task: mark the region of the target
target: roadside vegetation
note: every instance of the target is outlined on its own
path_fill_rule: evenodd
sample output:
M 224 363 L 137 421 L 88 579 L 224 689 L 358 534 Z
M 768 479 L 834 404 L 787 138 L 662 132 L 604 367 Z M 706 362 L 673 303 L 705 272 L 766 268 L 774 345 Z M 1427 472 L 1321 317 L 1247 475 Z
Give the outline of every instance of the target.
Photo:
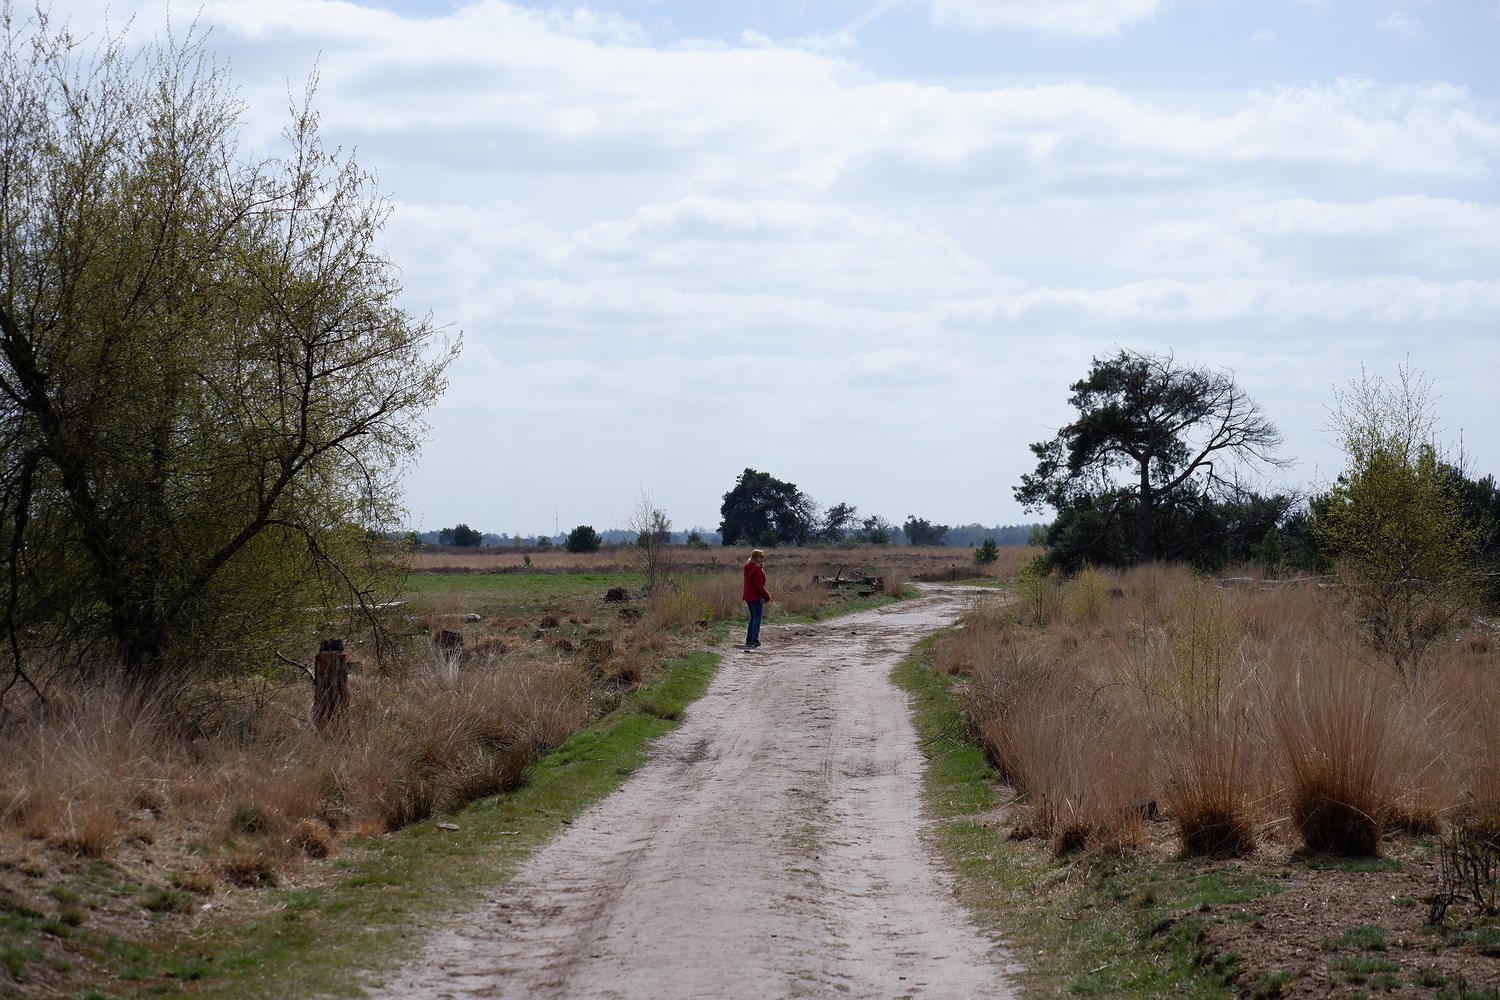
M 1021 584 L 1014 600 L 985 597 L 903 672 L 931 744 L 934 808 L 947 817 L 941 837 L 965 880 L 968 902 L 1023 947 L 1019 955 L 1033 984 L 1087 995 L 1316 996 L 1463 996 L 1500 986 L 1495 946 L 1496 818 L 1500 813 L 1500 704 L 1494 696 L 1500 637 L 1483 617 L 1430 651 L 1419 679 L 1407 680 L 1365 644 L 1337 588 L 1250 578 L 1216 582 L 1181 567 L 1148 567 Z
M 713 654 L 741 612 L 737 551 L 700 567 L 704 545 L 672 546 L 665 513 L 643 503 L 634 545 L 602 552 L 598 533 L 579 527 L 565 552 L 516 552 L 513 565 L 427 567 L 400 528 L 400 482 L 459 345 L 431 322 L 401 310 L 395 266 L 378 251 L 388 207 L 351 155 L 322 148 L 311 90 L 291 115 L 280 154 L 252 156 L 238 144 L 243 108 L 195 29 L 136 51 L 120 36 L 82 42 L 41 12 L 19 16 L 7 5 L 0 65 L 0 347 L 0 691 L 0 994 L 45 997 L 166 991 L 245 981 L 249 967 L 187 950 L 169 961 L 164 948 L 271 922 L 252 934 L 285 936 L 329 886 L 344 886 L 335 907 L 410 931 L 408 913 L 453 901 L 391 904 L 387 844 L 415 844 L 444 817 L 548 796 L 546 777 L 601 731 L 636 733 L 602 758 L 605 776 L 626 774 L 652 734 L 675 721 L 711 673 Z M 942 572 L 929 560 L 875 561 L 845 550 L 841 567 L 809 559 L 773 559 L 774 621 L 830 615 L 903 596 L 906 577 Z M 483 536 L 460 524 L 444 540 L 467 551 Z M 412 895 L 435 871 L 403 858 Z M 609 777 L 570 800 L 572 809 L 618 782 Z M 541 828 L 526 822 L 514 843 L 535 845 Z M 282 959 L 266 939 L 243 950 Z
M 1275 555 L 1208 577 L 1188 562 L 1153 559 L 1169 533 L 1197 521 L 1207 563 L 1220 566 L 1227 538 L 1204 527 L 1247 498 L 1221 469 L 1194 478 L 1192 468 L 1237 421 L 1264 463 L 1277 432 L 1226 379 L 1151 356 L 1120 353 L 1073 387 L 1081 419 L 1035 450 L 1042 462 L 1018 493 L 1049 488 L 1060 511 L 1044 554 L 1025 567 L 1007 594 L 980 596 L 959 622 L 898 676 L 918 697 L 918 717 L 937 753 L 929 778 L 935 812 L 950 817 L 941 835 L 975 909 L 1019 944 L 1025 975 L 1039 991 L 1118 996 L 1494 996 L 1500 984 L 1500 639 L 1490 578 L 1496 524 L 1481 481 L 1461 476 L 1435 440 L 1428 385 L 1405 368 L 1394 385 L 1368 375 L 1337 396 L 1330 428 L 1346 453 L 1347 468 L 1304 509 L 1302 563 Z M 1081 559 L 1087 550 L 1119 565 L 1101 569 Z
M 250 960 L 292 961 L 307 982 L 348 983 L 359 962 L 374 967 L 395 960 L 424 924 L 464 902 L 456 887 L 489 884 L 510 870 L 475 867 L 477 858 L 499 858 L 508 866 L 594 797 L 606 794 L 642 759 L 648 740 L 678 719 L 712 674 L 716 648 L 736 641 L 744 618 L 739 567 L 689 561 L 701 551 L 683 545 L 672 576 L 647 593 L 644 574 L 547 571 L 570 569 L 639 570 L 642 554 L 632 546 L 599 555 L 617 562 L 596 567 L 596 554 L 552 554 L 585 563 L 506 573 L 416 572 L 381 633 L 356 633 L 347 641 L 349 705 L 333 729 L 314 725 L 308 678 L 297 666 L 217 680 L 160 700 L 122 683 L 71 684 L 52 676 L 38 698 L 12 694 L 0 739 L 0 971 L 8 996 L 113 996 L 184 991 L 275 997 L 286 982 Z M 893 594 L 864 581 L 885 572 L 895 596 L 905 596 L 903 563 L 825 564 L 809 549 L 774 553 L 772 622 L 811 620 L 884 604 Z M 596 761 L 600 776 L 581 790 L 557 792 L 560 769 L 583 758 Z M 569 801 L 538 825 L 528 810 L 560 793 Z M 339 940 L 362 920 L 373 920 L 383 930 Z M 440 866 L 459 855 L 471 859 L 461 879 Z

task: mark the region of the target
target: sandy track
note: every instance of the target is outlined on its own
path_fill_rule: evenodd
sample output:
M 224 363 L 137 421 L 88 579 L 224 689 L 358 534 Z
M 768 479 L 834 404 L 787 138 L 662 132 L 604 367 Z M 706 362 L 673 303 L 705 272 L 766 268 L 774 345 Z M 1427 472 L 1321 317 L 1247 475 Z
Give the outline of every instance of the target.
M 921 842 L 920 756 L 903 695 L 886 676 L 914 642 L 950 621 L 964 598 L 959 588 L 927 587 L 923 597 L 826 623 L 767 628 L 760 651 L 731 650 L 709 691 L 628 782 L 543 849 L 463 923 L 438 934 L 418 962 L 390 980 L 376 996 L 411 998 L 621 998 L 625 1000 L 813 997 L 982 999 L 1011 996 L 1000 975 L 1004 955 L 972 927 L 952 898 L 951 881 Z

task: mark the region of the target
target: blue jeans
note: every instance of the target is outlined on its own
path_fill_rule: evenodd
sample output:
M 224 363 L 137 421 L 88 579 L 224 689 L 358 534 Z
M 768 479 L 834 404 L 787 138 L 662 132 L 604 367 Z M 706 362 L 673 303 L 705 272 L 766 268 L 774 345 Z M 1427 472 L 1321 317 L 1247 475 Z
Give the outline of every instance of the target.
M 757 642 L 760 630 L 764 606 L 764 601 L 758 600 L 746 602 L 749 609 L 749 623 L 746 641 L 747 644 Z

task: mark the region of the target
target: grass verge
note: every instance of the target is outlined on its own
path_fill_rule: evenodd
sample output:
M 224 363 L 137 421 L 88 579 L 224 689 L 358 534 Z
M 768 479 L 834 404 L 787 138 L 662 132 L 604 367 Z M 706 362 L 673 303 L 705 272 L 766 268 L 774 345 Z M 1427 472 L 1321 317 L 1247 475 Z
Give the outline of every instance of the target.
M 824 621 L 854 613 L 884 606 L 895 602 L 897 598 L 881 594 L 877 594 L 867 597 L 842 595 L 831 598 L 829 603 L 819 608 L 796 614 L 780 614 L 772 604 L 773 612 L 764 619 L 764 625 L 805 624 Z
M 90 994 L 96 998 L 186 993 L 221 998 L 286 998 L 304 996 L 355 996 L 417 950 L 430 931 L 471 907 L 480 893 L 506 880 L 526 857 L 592 804 L 612 792 L 646 759 L 652 741 L 673 727 L 687 705 L 705 691 L 720 662 L 716 653 L 698 652 L 664 664 L 651 681 L 598 723 L 579 731 L 534 767 L 529 783 L 518 791 L 475 802 L 457 814 L 421 823 L 379 840 L 353 843 L 347 856 L 329 863 L 328 876 L 319 887 L 263 891 L 255 912 L 217 920 L 200 919 L 192 928 L 166 926 L 153 942 L 79 941 L 121 972 L 110 991 Z M 457 831 L 438 828 L 439 820 L 459 826 Z
M 639 574 L 469 574 L 413 573 L 407 579 L 407 598 L 434 600 L 452 596 L 461 604 L 459 610 L 494 614 L 498 609 L 513 613 L 524 613 L 530 608 L 550 607 L 559 602 L 585 597 L 597 597 L 613 587 L 639 588 L 644 580 Z
M 931 670 L 933 639 L 927 639 L 893 672 L 893 680 L 911 695 L 914 722 L 929 762 L 924 781 L 928 808 L 940 821 L 935 840 L 958 877 L 961 899 L 984 929 L 1009 945 L 1022 971 L 1018 977 L 1028 993 L 1112 997 L 1228 997 L 1236 970 L 1236 956 L 1204 946 L 1210 924 L 1238 918 L 1237 905 L 1278 891 L 1278 885 L 1241 870 L 1236 863 L 1131 857 L 1076 856 L 1057 861 L 1039 841 L 1008 841 L 1009 820 L 997 811 L 997 778 L 978 745 L 967 736 L 954 678 Z

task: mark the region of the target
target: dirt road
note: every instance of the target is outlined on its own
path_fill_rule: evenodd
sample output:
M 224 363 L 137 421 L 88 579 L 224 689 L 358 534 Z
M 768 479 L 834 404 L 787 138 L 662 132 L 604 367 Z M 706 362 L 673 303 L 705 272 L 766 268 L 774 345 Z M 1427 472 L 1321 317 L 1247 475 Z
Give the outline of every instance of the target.
M 642 1000 L 820 997 L 981 999 L 1011 997 L 999 970 L 1005 956 L 974 929 L 954 902 L 950 880 L 922 842 L 920 779 L 922 764 L 904 696 L 886 677 L 915 642 L 950 621 L 966 597 L 959 588 L 928 586 L 924 597 L 815 625 L 769 627 L 759 651 L 730 650 L 712 687 L 630 781 L 545 848 L 462 924 L 438 935 L 418 962 L 392 979 L 376 996 L 397 998 L 616 998 Z

